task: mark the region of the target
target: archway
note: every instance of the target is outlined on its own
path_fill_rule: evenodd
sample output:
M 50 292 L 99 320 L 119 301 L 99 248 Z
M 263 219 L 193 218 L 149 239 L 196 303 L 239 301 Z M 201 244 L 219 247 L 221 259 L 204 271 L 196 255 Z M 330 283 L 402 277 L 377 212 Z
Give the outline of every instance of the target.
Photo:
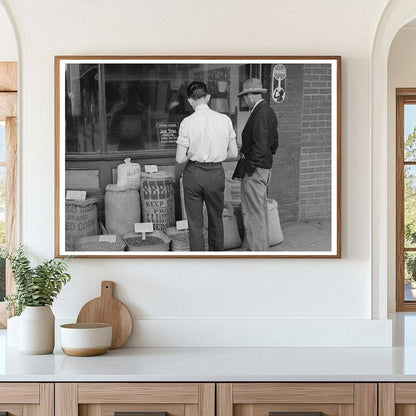
M 372 319 L 387 319 L 388 256 L 390 255 L 388 248 L 388 232 L 387 227 L 389 216 L 387 204 L 388 198 L 388 174 L 387 169 L 388 155 L 387 151 L 388 145 L 387 123 L 388 118 L 387 109 L 388 103 L 387 84 L 388 74 L 387 69 L 388 57 L 391 44 L 397 32 L 407 23 L 416 17 L 416 5 L 414 0 L 393 0 L 388 3 L 380 20 L 374 38 L 371 57 L 371 95 L 370 99 L 371 111 L 371 134 L 372 152 L 371 173 L 372 177 L 371 196 L 371 225 L 372 233 L 371 237 L 372 301 Z

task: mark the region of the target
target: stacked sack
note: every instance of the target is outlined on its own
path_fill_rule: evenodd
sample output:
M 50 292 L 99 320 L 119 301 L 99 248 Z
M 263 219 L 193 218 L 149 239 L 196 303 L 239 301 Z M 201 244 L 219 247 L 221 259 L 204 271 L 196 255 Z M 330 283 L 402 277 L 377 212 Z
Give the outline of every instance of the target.
M 141 221 L 141 209 L 139 189 L 140 183 L 140 165 L 137 163 L 132 163 L 128 157 L 123 164 L 118 165 L 117 170 L 117 184 L 110 184 L 106 186 L 105 201 L 105 219 L 106 231 L 110 234 L 122 235 L 134 231 L 134 224 Z

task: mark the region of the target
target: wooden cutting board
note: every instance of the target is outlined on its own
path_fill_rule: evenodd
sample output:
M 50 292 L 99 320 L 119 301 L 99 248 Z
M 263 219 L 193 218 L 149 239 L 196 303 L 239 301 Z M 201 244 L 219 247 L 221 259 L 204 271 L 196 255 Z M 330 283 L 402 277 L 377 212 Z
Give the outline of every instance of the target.
M 83 306 L 77 317 L 77 323 L 107 323 L 112 325 L 112 338 L 111 349 L 117 348 L 121 346 L 127 341 L 131 334 L 132 330 L 132 317 L 127 307 L 120 301 L 114 298 L 113 294 L 115 283 L 111 281 L 101 281 L 101 296 L 90 301 Z

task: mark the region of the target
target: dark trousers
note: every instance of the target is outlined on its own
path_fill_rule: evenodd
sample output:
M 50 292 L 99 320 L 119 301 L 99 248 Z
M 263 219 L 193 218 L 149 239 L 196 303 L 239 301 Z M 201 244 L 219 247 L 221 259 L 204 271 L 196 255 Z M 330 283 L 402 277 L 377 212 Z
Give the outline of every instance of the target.
M 203 202 L 205 201 L 208 217 L 208 243 L 210 251 L 222 251 L 224 246 L 224 235 L 222 214 L 224 205 L 224 199 L 225 177 L 222 163 L 201 163 L 189 161 L 186 166 L 183 173 L 183 182 L 185 206 L 188 222 L 189 229 L 190 251 L 203 251 L 204 247 L 203 228 L 204 230 L 203 209 Z

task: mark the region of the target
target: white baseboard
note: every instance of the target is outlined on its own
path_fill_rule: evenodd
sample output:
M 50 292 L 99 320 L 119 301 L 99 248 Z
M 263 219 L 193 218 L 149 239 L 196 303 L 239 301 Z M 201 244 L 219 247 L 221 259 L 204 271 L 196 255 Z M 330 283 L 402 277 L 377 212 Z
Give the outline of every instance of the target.
M 351 319 L 223 319 L 176 319 L 150 319 L 142 317 L 134 320 L 133 331 L 129 340 L 124 346 L 129 347 L 392 347 L 392 320 Z M 67 317 L 57 317 L 57 325 L 72 321 Z

